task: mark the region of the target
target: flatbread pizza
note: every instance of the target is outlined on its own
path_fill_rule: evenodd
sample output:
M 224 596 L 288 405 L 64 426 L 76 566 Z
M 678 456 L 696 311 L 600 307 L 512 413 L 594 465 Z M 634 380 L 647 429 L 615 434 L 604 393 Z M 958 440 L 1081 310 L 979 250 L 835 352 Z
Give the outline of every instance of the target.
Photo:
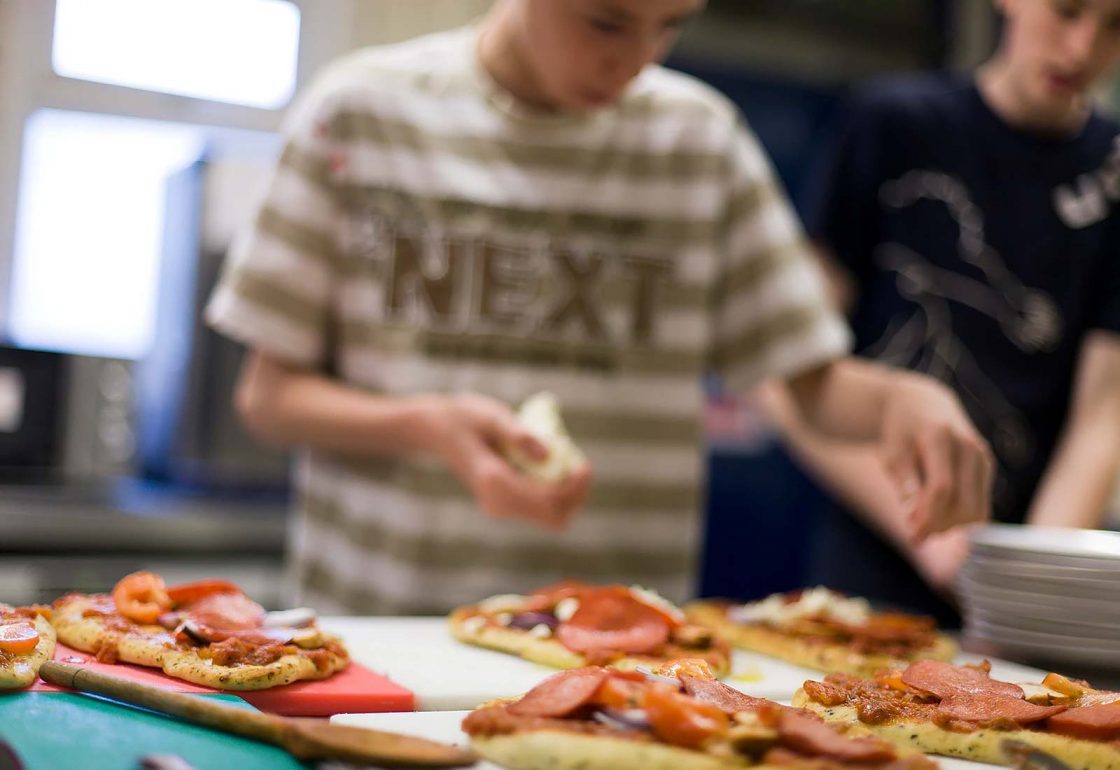
M 793 699 L 794 704 L 814 711 L 830 722 L 862 726 L 900 745 L 910 746 L 924 752 L 1018 767 L 1024 754 L 1053 757 L 1065 767 L 1083 770 L 1115 770 L 1120 767 L 1120 693 L 1093 689 L 1089 685 L 1051 672 L 1038 684 L 1015 684 L 990 678 L 990 665 L 956 666 L 944 662 L 928 660 L 914 663 L 901 670 L 883 672 L 871 679 L 836 673 L 819 682 L 808 681 Z M 1060 766 L 1036 762 L 1033 766 Z
M 660 665 L 669 660 L 685 657 L 703 659 L 718 677 L 730 672 L 730 647 L 712 631 L 687 621 L 679 609 L 655 593 L 641 588 L 617 585 L 595 586 L 576 581 L 568 581 L 524 595 L 501 595 L 455 610 L 450 617 L 451 634 L 463 642 L 518 655 L 532 661 L 557 668 L 576 668 L 588 665 L 607 665 L 620 668 Z
M 0 690 L 28 687 L 35 682 L 42 663 L 53 656 L 56 642 L 55 631 L 48 621 L 50 609 L 42 606 L 16 607 L 0 603 Z
M 658 673 L 587 667 L 557 673 L 515 701 L 483 705 L 464 718 L 463 729 L 470 737 L 472 748 L 482 757 L 511 770 L 727 770 L 733 768 L 800 768 L 804 770 L 837 770 L 856 767 L 868 770 L 934 770 L 935 764 L 914 752 L 898 748 L 856 726 L 830 726 L 813 714 L 748 696 L 714 679 L 685 660 L 662 668 Z
M 822 671 L 870 675 L 883 668 L 895 668 L 917 659 L 950 660 L 958 648 L 948 636 L 938 632 L 932 618 L 904 614 L 873 611 L 866 600 L 847 597 L 822 587 L 774 595 L 758 601 L 740 604 L 723 601 L 697 601 L 684 607 L 688 619 L 714 630 L 735 646 L 779 658 L 798 665 Z
M 110 594 L 67 594 L 54 602 L 52 621 L 61 642 L 75 649 L 94 654 L 99 661 L 112 663 L 117 661 L 158 668 L 169 676 L 212 688 L 240 691 L 264 689 L 306 679 L 324 679 L 348 666 L 349 655 L 339 639 L 320 630 L 310 609 L 269 614 L 233 584 L 222 580 L 208 580 L 166 588 L 161 577 L 151 572 L 137 572 L 123 578 Z

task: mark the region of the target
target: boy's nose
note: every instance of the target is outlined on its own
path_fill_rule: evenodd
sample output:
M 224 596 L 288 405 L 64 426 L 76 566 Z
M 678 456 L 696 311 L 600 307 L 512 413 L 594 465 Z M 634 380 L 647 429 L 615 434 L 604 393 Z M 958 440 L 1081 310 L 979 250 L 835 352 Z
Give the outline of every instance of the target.
M 1079 69 L 1091 62 L 1103 40 L 1103 26 L 1100 21 L 1087 17 L 1072 25 L 1067 32 L 1065 43 L 1065 64 L 1070 67 Z
M 607 63 L 608 76 L 612 82 L 618 82 L 627 83 L 639 75 L 646 66 L 656 60 L 659 50 L 656 42 L 641 41 L 632 43 L 614 54 Z

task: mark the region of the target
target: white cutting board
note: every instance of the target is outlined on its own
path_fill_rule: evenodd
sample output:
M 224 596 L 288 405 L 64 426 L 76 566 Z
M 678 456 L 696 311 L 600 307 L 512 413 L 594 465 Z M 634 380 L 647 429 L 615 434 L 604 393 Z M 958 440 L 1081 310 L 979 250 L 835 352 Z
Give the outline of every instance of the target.
M 461 720 L 470 712 L 464 711 L 420 712 L 359 714 L 341 714 L 330 718 L 332 723 L 389 731 L 465 747 L 469 745 L 469 740 L 460 728 Z M 945 770 L 988 770 L 998 766 L 950 758 L 932 758 Z M 474 765 L 475 770 L 499 770 L 498 765 L 483 761 Z
M 385 676 L 414 693 L 418 711 L 442 711 L 474 708 L 483 702 L 496 698 L 518 696 L 531 688 L 556 670 L 513 656 L 463 644 L 452 637 L 444 618 L 409 618 L 377 617 L 371 618 L 325 617 L 320 619 L 320 625 L 342 637 L 355 661 Z
M 444 618 L 346 617 L 324 617 L 319 620 L 323 627 L 340 635 L 357 662 L 388 677 L 414 693 L 418 711 L 448 711 L 474 708 L 481 703 L 497 698 L 519 696 L 556 671 L 511 655 L 460 643 L 451 636 Z M 807 679 L 821 679 L 823 674 L 758 654 L 735 650 L 732 662 L 732 674 L 724 680 L 730 685 L 755 696 L 788 701 Z M 1010 681 L 1038 683 L 1045 672 L 993 659 L 993 677 Z M 980 656 L 964 654 L 956 662 L 976 662 Z

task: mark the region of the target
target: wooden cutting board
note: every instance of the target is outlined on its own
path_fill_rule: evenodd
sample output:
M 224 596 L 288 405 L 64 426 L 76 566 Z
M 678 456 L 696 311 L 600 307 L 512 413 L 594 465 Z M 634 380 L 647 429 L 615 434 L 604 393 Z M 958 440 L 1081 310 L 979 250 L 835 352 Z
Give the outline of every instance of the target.
M 339 713 L 357 712 L 410 711 L 415 707 L 415 697 L 411 691 L 355 662 L 346 669 L 326 680 L 304 681 L 265 690 L 236 693 L 243 699 L 262 711 L 289 716 L 324 717 Z M 56 661 L 81 665 L 101 672 L 180 692 L 195 693 L 214 693 L 218 691 L 166 676 L 158 669 L 127 664 L 113 664 L 99 663 L 89 655 L 59 644 L 54 655 Z M 39 680 L 29 689 L 33 692 L 60 692 L 60 687 Z

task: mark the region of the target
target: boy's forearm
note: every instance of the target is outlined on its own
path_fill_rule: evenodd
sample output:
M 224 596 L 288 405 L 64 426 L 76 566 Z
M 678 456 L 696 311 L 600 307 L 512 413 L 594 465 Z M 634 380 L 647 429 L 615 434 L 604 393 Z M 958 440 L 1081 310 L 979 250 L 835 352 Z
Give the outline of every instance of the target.
M 247 362 L 239 382 L 236 396 L 238 411 L 249 430 L 260 440 L 283 446 L 303 446 L 354 455 L 402 455 L 434 452 L 436 447 L 434 432 L 436 396 L 383 396 L 358 389 L 317 374 L 296 369 L 254 353 Z
M 1089 527 L 1099 527 L 1111 495 L 1120 457 L 1120 335 L 1114 332 L 1094 331 L 1083 344 L 1079 356 L 1070 413 L 1061 440 L 1028 512 L 1028 522 L 1039 525 Z
M 904 524 L 905 512 L 902 508 L 896 488 L 884 469 L 874 444 L 833 440 L 823 435 L 802 419 L 785 384 L 780 382 L 770 382 L 761 387 L 757 393 L 756 401 L 779 431 L 785 445 L 803 468 L 866 524 L 903 551 L 909 545 Z
M 907 376 L 903 373 L 886 369 L 873 363 L 852 358 L 846 358 L 799 375 L 788 381 L 790 392 L 809 427 L 830 438 L 853 441 L 868 441 L 878 439 L 881 433 L 883 413 L 892 377 Z
M 1027 522 L 1033 525 L 1067 527 L 1097 528 L 1101 526 L 1110 502 L 1119 469 L 1117 459 L 1120 455 L 1120 436 L 1116 427 L 1110 421 L 1097 421 L 1096 423 L 1075 425 L 1059 446 L 1045 474 L 1028 512 Z

